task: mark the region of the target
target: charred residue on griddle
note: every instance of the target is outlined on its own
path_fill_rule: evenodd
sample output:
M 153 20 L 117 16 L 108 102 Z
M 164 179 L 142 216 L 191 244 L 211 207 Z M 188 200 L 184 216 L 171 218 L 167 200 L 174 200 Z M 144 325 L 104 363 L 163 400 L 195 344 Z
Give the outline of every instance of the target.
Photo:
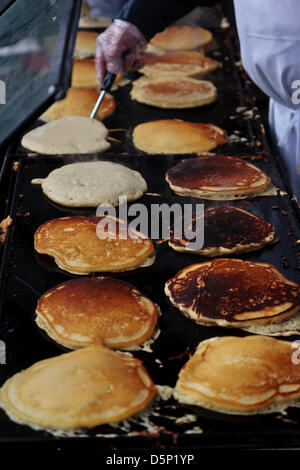
M 175 356 L 172 356 L 168 358 L 169 361 L 182 359 L 182 358 L 186 356 L 190 357 L 192 353 L 191 348 L 188 346 L 183 352 Z
M 284 268 L 289 268 L 289 264 L 287 259 L 286 256 L 281 256 L 281 262 Z

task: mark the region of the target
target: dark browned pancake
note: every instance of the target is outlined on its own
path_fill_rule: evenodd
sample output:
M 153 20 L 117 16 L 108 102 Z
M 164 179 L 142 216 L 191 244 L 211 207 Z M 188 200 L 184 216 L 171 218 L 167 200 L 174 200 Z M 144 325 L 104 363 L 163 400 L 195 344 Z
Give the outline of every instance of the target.
M 279 321 L 292 315 L 299 310 L 300 300 L 300 286 L 288 280 L 273 265 L 237 259 L 227 259 L 223 258 L 189 266 L 180 271 L 166 283 L 165 290 L 171 301 L 177 307 L 187 316 L 200 324 L 209 325 L 215 324 L 227 327 L 241 327 L 253 324 L 266 324 Z
M 175 193 L 182 195 L 187 195 L 216 200 L 227 200 L 240 199 L 257 195 L 265 191 L 270 187 L 270 179 L 262 170 L 250 163 L 236 157 L 226 156 L 206 156 L 185 160 L 180 163 L 169 170 L 166 175 L 166 179 Z
M 211 257 L 256 250 L 274 241 L 275 229 L 273 224 L 243 209 L 236 207 L 222 205 L 205 210 L 204 217 L 204 243 L 203 247 L 196 250 L 193 246 L 193 241 L 184 236 L 184 232 L 182 238 L 175 238 L 173 230 L 168 244 L 175 250 L 182 252 L 187 251 L 193 253 Z M 194 217 L 191 224 L 187 227 L 195 234 L 197 225 L 196 226 L 197 219 Z

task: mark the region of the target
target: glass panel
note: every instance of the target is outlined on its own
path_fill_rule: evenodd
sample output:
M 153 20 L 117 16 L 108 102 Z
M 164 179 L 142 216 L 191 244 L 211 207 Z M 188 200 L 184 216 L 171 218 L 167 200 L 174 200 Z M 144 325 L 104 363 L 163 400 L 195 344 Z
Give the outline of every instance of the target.
M 69 77 L 64 76 L 63 69 L 68 38 L 68 30 L 74 20 L 74 4 L 82 3 L 75 0 L 17 0 L 0 17 L 0 145 L 26 121 L 32 116 L 36 116 L 37 110 L 42 111 L 54 96 L 60 85 L 66 90 Z M 69 67 L 68 75 L 70 75 L 71 67 Z

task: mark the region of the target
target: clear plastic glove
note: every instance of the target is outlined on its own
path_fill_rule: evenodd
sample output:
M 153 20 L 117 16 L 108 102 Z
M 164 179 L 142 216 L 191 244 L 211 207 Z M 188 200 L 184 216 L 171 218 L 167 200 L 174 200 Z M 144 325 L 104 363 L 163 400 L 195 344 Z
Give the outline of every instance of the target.
M 109 72 L 117 74 L 122 71 L 130 68 L 137 69 L 144 65 L 144 61 L 138 58 L 139 53 L 146 46 L 146 40 L 143 35 L 135 25 L 125 21 L 116 19 L 104 32 L 97 37 L 96 44 L 95 62 L 96 66 L 97 78 L 100 86 L 106 73 Z

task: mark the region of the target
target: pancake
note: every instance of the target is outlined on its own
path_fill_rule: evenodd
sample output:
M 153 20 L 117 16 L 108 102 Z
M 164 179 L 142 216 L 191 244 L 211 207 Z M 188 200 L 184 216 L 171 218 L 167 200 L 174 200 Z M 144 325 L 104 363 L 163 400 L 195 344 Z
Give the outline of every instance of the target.
M 37 316 L 36 321 L 39 327 L 46 331 L 49 336 L 57 342 L 72 349 L 85 347 L 103 342 L 107 346 L 113 348 L 125 348 L 140 344 L 152 335 L 157 322 L 158 308 L 153 302 L 143 295 L 133 286 L 117 279 L 106 277 L 89 278 L 70 280 L 59 285 L 48 291 L 39 299 L 36 311 Z
M 74 116 L 57 119 L 45 124 L 30 131 L 23 136 L 21 143 L 25 149 L 42 154 L 73 154 L 100 153 L 110 148 L 110 144 L 106 140 L 108 132 L 107 128 L 99 121 L 82 116 Z
M 220 128 L 211 124 L 206 124 L 189 122 L 176 119 L 167 119 L 142 123 L 135 127 L 133 133 L 133 144 L 140 150 L 149 154 L 183 154 L 196 153 L 208 151 L 213 149 L 220 145 L 224 144 L 227 140 L 226 132 Z
M 174 77 L 169 77 L 151 78 L 143 77 L 133 82 L 133 87 L 131 91 L 131 97 L 141 103 L 161 108 L 165 108 L 169 109 L 174 108 L 190 108 L 202 106 L 212 103 L 217 100 L 217 90 L 213 84 L 209 81 L 199 80 L 187 77 Z
M 72 78 L 72 88 L 95 88 L 99 91 L 99 85 L 96 74 L 95 62 L 94 59 L 88 58 L 87 59 L 75 60 L 73 61 Z M 121 80 L 123 75 L 121 71 L 116 77 L 114 81 L 114 86 L 118 84 Z
M 91 15 L 90 14 L 90 9 L 91 11 L 89 4 L 88 6 L 87 0 L 83 0 L 82 3 L 80 15 L 80 17 L 87 16 Z
M 157 51 L 175 51 L 194 50 L 206 48 L 212 43 L 213 39 L 212 33 L 206 29 L 196 26 L 191 26 L 187 25 L 179 26 L 175 25 L 167 28 L 161 32 L 156 34 L 149 42 L 150 50 Z
M 106 28 L 112 24 L 113 19 L 109 17 L 98 17 L 84 16 L 79 19 L 79 28 Z
M 76 38 L 75 48 L 74 53 L 74 59 L 82 59 L 94 57 L 95 53 L 96 41 L 98 34 L 97 32 L 85 31 L 78 31 Z
M 177 77 L 194 76 L 201 77 L 213 71 L 219 67 L 221 67 L 221 63 L 206 56 L 201 53 L 194 51 L 169 51 L 160 55 L 148 53 L 143 54 L 141 57 L 145 60 L 145 65 L 138 71 L 147 76 L 155 78 L 162 77 Z
M 96 72 L 95 63 L 94 59 L 83 59 L 81 60 L 74 60 L 73 64 L 72 75 L 72 87 L 79 88 L 94 88 L 99 89 L 99 84 L 97 80 Z
M 166 179 L 173 191 L 180 195 L 198 197 L 205 199 L 218 200 L 229 200 L 242 199 L 257 196 L 266 191 L 271 185 L 270 179 L 264 172 L 254 165 L 236 157 L 224 156 L 202 156 L 194 159 L 188 159 L 183 161 L 169 170 L 166 175 Z
M 41 119 L 45 121 L 53 120 L 65 117 L 76 116 L 84 116 L 89 117 L 99 96 L 99 92 L 95 89 L 91 88 L 73 88 L 69 89 L 65 98 L 54 103 L 47 111 L 42 114 Z M 108 93 L 106 93 L 100 107 L 97 112 L 95 119 L 102 120 L 113 114 L 116 107 L 116 103 L 114 97 Z
M 12 420 L 18 423 L 31 425 L 36 428 L 75 429 L 85 427 L 89 428 L 106 423 L 118 422 L 139 412 L 147 406 L 155 394 L 155 386 L 140 361 L 123 353 L 113 351 L 103 346 L 98 345 L 71 352 L 38 362 L 7 380 L 0 390 L 0 400 L 1 406 Z
M 126 196 L 128 201 L 132 201 L 141 197 L 147 190 L 147 184 L 140 173 L 124 166 L 116 163 L 104 161 L 93 161 L 87 162 L 74 163 L 62 166 L 54 170 L 44 179 L 38 179 L 32 180 L 32 184 L 41 184 L 43 192 L 49 199 L 58 204 L 68 207 L 96 207 L 101 204 L 111 204 L 115 206 L 119 204 L 119 197 Z
M 210 257 L 221 256 L 257 250 L 268 244 L 274 242 L 275 232 L 275 228 L 273 224 L 243 209 L 236 207 L 222 205 L 206 209 L 204 215 L 204 223 L 203 218 L 193 218 L 191 223 L 187 227 L 192 233 L 196 233 L 196 228 L 203 224 L 204 238 L 204 243 L 203 247 L 196 250 L 193 246 L 194 241 L 184 236 L 184 232 L 182 238 L 176 238 L 173 229 L 168 245 L 176 251 L 192 253 Z M 184 227 L 184 220 L 182 220 L 182 227 Z
M 295 314 L 284 319 L 282 321 L 265 325 L 257 324 L 253 325 L 245 326 L 241 328 L 242 330 L 250 333 L 255 334 L 270 336 L 279 336 L 284 337 L 294 335 L 300 335 L 300 309 Z
M 244 338 L 232 337 L 211 338 L 200 343 L 195 353 L 180 371 L 174 394 L 176 399 L 181 402 L 199 406 L 224 413 L 242 414 L 269 413 L 292 405 L 295 401 L 299 403 L 300 391 L 300 366 L 292 362 L 292 343 L 264 336 L 249 336 Z
M 227 259 L 223 258 L 189 266 L 181 270 L 165 284 L 165 292 L 175 306 L 180 309 L 183 314 L 197 323 L 203 325 L 216 325 L 224 327 L 242 327 L 255 324 L 267 324 L 280 321 L 295 314 L 299 310 L 300 300 L 300 289 L 299 285 L 286 279 L 280 271 L 272 265 L 237 259 Z
M 62 269 L 75 274 L 88 274 L 94 272 L 117 272 L 130 270 L 142 266 L 148 266 L 154 262 L 155 251 L 152 241 L 137 232 L 130 233 L 126 223 L 108 216 L 74 216 L 53 219 L 46 222 L 39 227 L 35 233 L 34 241 L 35 249 L 38 253 L 53 256 L 57 265 Z M 100 238 L 99 223 L 104 223 L 103 229 L 107 238 Z M 110 232 L 111 228 L 108 224 L 116 222 L 116 233 Z

